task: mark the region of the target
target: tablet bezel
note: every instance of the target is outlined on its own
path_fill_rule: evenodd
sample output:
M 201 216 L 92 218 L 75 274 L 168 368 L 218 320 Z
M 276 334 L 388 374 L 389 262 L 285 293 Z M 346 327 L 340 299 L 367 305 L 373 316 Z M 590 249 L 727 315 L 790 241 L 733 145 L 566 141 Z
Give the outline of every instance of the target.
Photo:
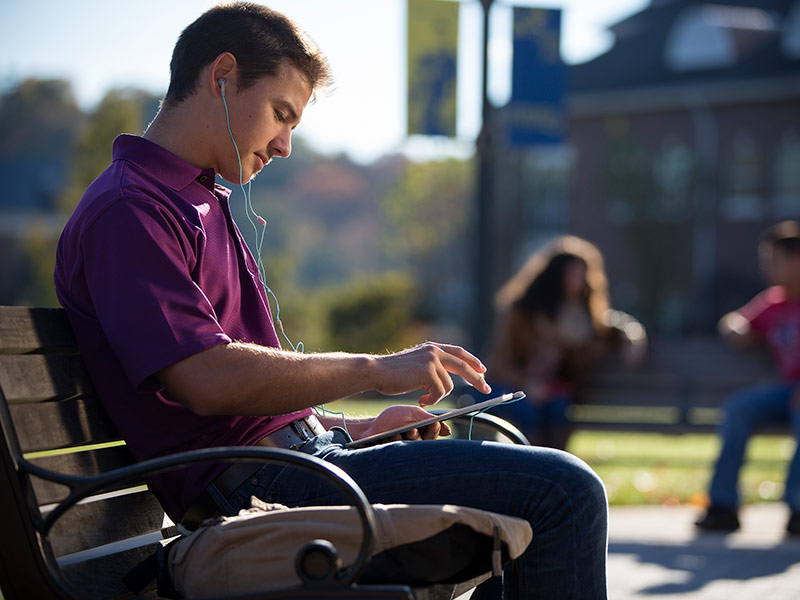
M 350 448 L 360 448 L 370 446 L 382 440 L 411 430 L 417 428 L 425 427 L 434 423 L 439 422 L 485 410 L 502 403 L 521 399 L 525 397 L 525 393 L 521 391 L 505 394 L 480 402 L 463 407 L 451 410 L 441 414 L 437 414 L 417 422 L 408 424 L 346 443 L 345 447 Z

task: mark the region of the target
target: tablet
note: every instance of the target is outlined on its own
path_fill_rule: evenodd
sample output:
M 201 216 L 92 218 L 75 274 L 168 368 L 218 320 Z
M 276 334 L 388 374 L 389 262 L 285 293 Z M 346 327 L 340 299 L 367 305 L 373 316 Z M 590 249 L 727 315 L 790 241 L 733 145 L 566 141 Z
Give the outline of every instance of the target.
M 502 403 L 525 398 L 525 393 L 521 391 L 517 391 L 463 407 L 451 410 L 441 414 L 437 414 L 417 422 L 408 424 L 389 430 L 375 434 L 345 444 L 347 448 L 359 448 L 369 446 L 395 435 L 403 433 L 415 428 L 421 428 L 436 423 L 472 413 L 481 411 Z

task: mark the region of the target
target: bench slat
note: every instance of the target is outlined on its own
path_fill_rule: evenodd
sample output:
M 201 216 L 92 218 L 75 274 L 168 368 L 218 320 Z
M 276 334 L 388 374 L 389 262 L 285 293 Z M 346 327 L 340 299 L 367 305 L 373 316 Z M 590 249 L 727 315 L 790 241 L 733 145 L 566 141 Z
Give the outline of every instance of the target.
M 41 467 L 56 472 L 70 475 L 91 476 L 135 463 L 134 459 L 126 445 L 113 447 L 38 458 L 31 461 Z M 57 502 L 65 498 L 67 494 L 65 486 L 35 477 L 31 477 L 38 504 L 43 505 Z M 131 482 L 131 486 L 142 482 Z
M 94 395 L 94 390 L 80 355 L 58 354 L 60 355 L 42 355 L 0 356 L 0 385 L 9 404 L 55 400 Z
M 655 389 L 651 390 L 633 389 L 624 389 L 600 387 L 591 389 L 590 401 L 582 402 L 576 402 L 577 405 L 622 406 L 660 407 L 665 406 L 679 406 L 687 400 L 680 394 L 671 389 Z
M 46 349 L 49 352 L 76 352 L 76 342 L 68 320 L 63 309 L 47 308 L 37 308 L 10 306 L 0 306 L 0 354 L 23 354 L 40 352 Z
M 130 592 L 122 582 L 122 578 L 136 565 L 156 551 L 157 544 L 151 544 L 145 546 L 79 563 L 62 566 L 62 572 L 67 580 L 86 598 L 115 598 L 125 596 L 130 597 Z M 153 599 L 158 598 L 154 589 L 142 593 L 136 597 L 142 599 Z
M 115 441 L 120 439 L 119 433 L 97 397 L 92 397 L 31 404 L 16 404 L 9 407 L 15 426 L 22 452 L 33 452 Z
M 572 424 L 580 429 L 659 431 L 667 433 L 704 432 L 715 432 L 721 414 L 720 409 L 730 395 L 736 391 L 766 381 L 778 379 L 776 367 L 764 348 L 756 347 L 744 351 L 732 348 L 715 335 L 702 337 L 654 340 L 649 347 L 646 359 L 643 364 L 633 369 L 625 368 L 618 359 L 604 361 L 590 373 L 571 418 Z M 679 418 L 659 419 L 641 419 L 636 414 L 629 420 L 632 410 L 639 408 L 643 411 L 656 413 L 662 407 L 675 407 Z M 610 409 L 604 413 L 590 414 L 590 408 Z
M 94 547 L 107 544 L 160 530 L 164 519 L 164 511 L 152 493 L 146 490 L 76 505 L 69 510 L 56 522 L 48 538 L 57 557 Z

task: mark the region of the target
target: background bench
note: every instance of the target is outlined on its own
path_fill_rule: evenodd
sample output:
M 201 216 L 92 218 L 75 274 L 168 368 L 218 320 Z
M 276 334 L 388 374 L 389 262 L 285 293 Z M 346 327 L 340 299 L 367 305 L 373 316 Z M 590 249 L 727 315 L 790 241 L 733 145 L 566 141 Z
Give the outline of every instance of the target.
M 436 600 L 455 597 L 471 588 L 475 582 L 411 589 L 405 586 L 350 586 L 368 559 L 372 533 L 370 521 L 371 506 L 349 476 L 319 460 L 297 452 L 262 447 L 206 450 L 136 464 L 93 390 L 63 309 L 0 307 L 0 514 L 4 515 L 0 545 L 0 588 L 5 600 L 62 598 L 79 600 L 133 597 L 121 580 L 133 567 L 153 553 L 161 541 L 178 533 L 144 483 L 144 475 L 199 461 L 219 462 L 225 458 L 282 461 L 330 477 L 360 511 L 365 538 L 360 556 L 337 585 L 254 596 L 258 598 L 335 598 Z M 519 434 L 494 418 L 478 419 L 479 427 L 505 431 L 511 441 Z M 136 597 L 156 598 L 154 583 Z
M 739 389 L 779 378 L 777 371 L 765 348 L 758 347 L 745 350 L 734 349 L 717 336 L 651 340 L 646 361 L 639 368 L 629 369 L 612 360 L 598 366 L 591 375 L 581 401 L 570 408 L 570 418 L 575 428 L 626 431 L 639 431 L 668 433 L 715 432 L 722 415 L 721 407 L 728 396 Z M 763 433 L 786 433 L 788 428 L 763 429 Z

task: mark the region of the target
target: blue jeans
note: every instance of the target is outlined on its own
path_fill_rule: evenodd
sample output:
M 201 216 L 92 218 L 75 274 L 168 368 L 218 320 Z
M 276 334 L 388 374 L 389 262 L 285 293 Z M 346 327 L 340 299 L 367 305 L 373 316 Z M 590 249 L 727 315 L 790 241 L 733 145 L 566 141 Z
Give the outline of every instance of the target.
M 314 455 L 340 467 L 354 479 L 372 503 L 455 504 L 523 518 L 529 521 L 533 530 L 533 540 L 524 554 L 504 570 L 501 593 L 499 578 L 488 580 L 473 593 L 474 600 L 485 598 L 587 600 L 606 598 L 607 504 L 604 486 L 595 473 L 577 457 L 556 450 L 491 442 L 451 440 L 396 442 L 356 450 L 343 448 L 348 438 L 343 432 L 334 429 L 307 442 L 301 451 Z M 342 494 L 318 476 L 287 466 L 267 464 L 232 494 L 229 500 L 236 510 L 249 507 L 249 497 L 254 495 L 268 502 L 296 505 L 344 503 Z
M 769 383 L 740 391 L 733 395 L 725 404 L 725 414 L 720 430 L 722 446 L 710 487 L 710 498 L 712 505 L 731 508 L 739 506 L 738 477 L 744 458 L 747 443 L 754 430 L 760 426 L 774 424 L 790 424 L 792 434 L 796 439 L 800 439 L 800 410 L 791 410 L 790 402 L 793 391 L 797 384 L 785 383 Z M 800 512 L 800 449 L 797 449 L 790 465 L 786 481 L 784 498 L 792 511 Z

